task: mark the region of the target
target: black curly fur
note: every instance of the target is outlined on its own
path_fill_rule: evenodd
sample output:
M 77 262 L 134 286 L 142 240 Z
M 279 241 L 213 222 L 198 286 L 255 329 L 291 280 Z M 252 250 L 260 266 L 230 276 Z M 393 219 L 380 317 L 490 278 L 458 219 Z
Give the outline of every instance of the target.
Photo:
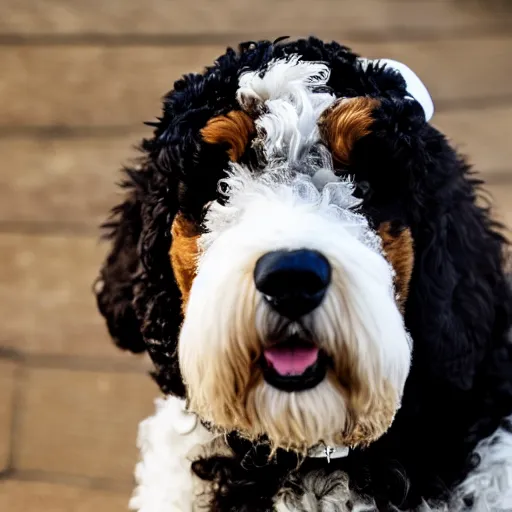
M 511 321 L 511 293 L 503 271 L 503 254 L 507 246 L 487 209 L 476 204 L 479 182 L 471 176 L 469 168 L 438 131 L 426 123 L 419 105 L 404 100 L 404 81 L 396 72 L 371 66 L 364 72 L 356 62 L 356 56 L 343 46 L 311 38 L 288 43 L 244 43 L 237 52 L 231 48 L 203 73 L 184 76 L 164 99 L 163 115 L 155 125 L 154 136 L 142 142 L 142 170 L 126 170 L 129 184 L 128 199 L 114 211 L 114 221 L 107 224 L 113 248 L 101 271 L 102 289 L 98 296 L 99 307 L 118 346 L 137 352 L 147 348 L 155 364 L 155 378 L 164 392 L 185 396 L 175 350 L 181 320 L 181 300 L 168 257 L 171 241 L 170 226 L 178 210 L 200 224 L 204 204 L 216 197 L 217 182 L 223 176 L 228 160 L 224 149 L 205 144 L 198 133 L 210 118 L 238 108 L 235 97 L 240 71 L 261 68 L 273 58 L 297 53 L 305 60 L 325 61 L 332 71 L 328 85 L 337 96 L 371 96 L 381 100 L 371 134 L 355 144 L 350 168 L 337 171 L 354 175 L 364 201 L 364 212 L 375 225 L 388 220 L 410 227 L 415 245 L 415 265 L 404 318 L 414 341 L 413 363 L 401 408 L 390 431 L 366 450 L 354 449 L 346 459 L 333 460 L 327 471 L 347 470 L 355 489 L 376 499 L 379 510 L 406 509 L 419 505 L 421 499 L 442 499 L 477 461 L 469 457 L 477 442 L 492 433 L 512 410 L 512 352 L 507 336 Z M 234 433 L 228 437 L 235 456 L 197 460 L 192 467 L 200 478 L 217 482 L 219 490 L 212 499 L 212 511 L 270 511 L 273 495 L 295 471 L 306 472 L 325 462 L 308 460 L 298 468 L 297 456 L 280 451 L 272 462 L 268 462 L 268 446 L 248 444 Z

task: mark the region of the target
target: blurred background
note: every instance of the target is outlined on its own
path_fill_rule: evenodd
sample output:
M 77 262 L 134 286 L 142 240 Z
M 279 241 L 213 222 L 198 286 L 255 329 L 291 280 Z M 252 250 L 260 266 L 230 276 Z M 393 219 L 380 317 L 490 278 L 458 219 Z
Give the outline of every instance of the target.
M 512 4 L 504 0 L 268 0 L 0 0 L 0 511 L 118 512 L 126 510 L 132 485 L 132 471 L 137 458 L 135 443 L 138 422 L 152 412 L 157 389 L 146 375 L 147 360 L 119 352 L 110 343 L 90 290 L 106 248 L 98 243 L 97 226 L 117 199 L 118 168 L 136 154 L 132 147 L 148 131 L 141 123 L 159 114 L 160 98 L 184 72 L 198 71 L 222 53 L 226 47 L 244 40 L 313 34 L 342 42 L 364 56 L 395 58 L 414 68 L 430 90 L 438 109 L 433 120 L 474 163 L 495 199 L 496 215 L 512 227 Z

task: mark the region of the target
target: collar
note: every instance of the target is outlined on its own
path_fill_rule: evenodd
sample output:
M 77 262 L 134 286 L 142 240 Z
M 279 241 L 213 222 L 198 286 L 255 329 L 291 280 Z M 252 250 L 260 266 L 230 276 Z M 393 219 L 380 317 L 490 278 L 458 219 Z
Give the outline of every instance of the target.
M 315 446 L 308 451 L 308 457 L 313 458 L 326 458 L 328 463 L 330 463 L 331 459 L 343 458 L 349 455 L 349 451 L 350 451 L 348 447 L 340 445 L 341 446 L 331 446 L 323 444 L 320 444 Z
M 174 428 L 177 433 L 182 436 L 190 434 L 198 427 L 199 423 L 197 415 L 187 411 L 186 403 L 183 399 L 180 404 L 177 413 L 174 418 Z M 321 443 L 308 450 L 308 457 L 313 458 L 326 458 L 328 463 L 333 459 L 343 458 L 348 456 L 350 449 L 344 445 L 332 446 Z

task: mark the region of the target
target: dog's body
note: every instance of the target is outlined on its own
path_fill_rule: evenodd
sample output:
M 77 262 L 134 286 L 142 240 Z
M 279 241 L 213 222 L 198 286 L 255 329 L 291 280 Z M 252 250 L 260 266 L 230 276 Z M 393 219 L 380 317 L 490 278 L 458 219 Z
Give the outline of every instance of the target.
M 165 99 L 163 116 L 157 124 L 153 138 L 144 141 L 141 168 L 128 170 L 128 196 L 109 225 L 114 244 L 96 287 L 99 307 L 117 344 L 138 353 L 147 349 L 155 364 L 155 380 L 169 397 L 141 427 L 140 442 L 143 458 L 137 469 L 139 488 L 131 504 L 142 512 L 173 510 L 259 511 L 432 510 L 462 511 L 512 510 L 512 433 L 507 419 L 512 413 L 511 292 L 504 273 L 505 244 L 487 210 L 476 203 L 476 186 L 465 163 L 428 121 L 432 113 L 428 94 L 407 67 L 360 59 L 344 47 L 311 39 L 285 44 L 265 42 L 244 44 L 238 53 L 230 50 L 203 74 L 186 76 Z M 327 457 L 312 456 L 324 445 Z
M 136 469 L 137 487 L 131 502 L 131 509 L 143 512 L 175 512 L 189 510 L 209 510 L 211 497 L 220 491 L 215 484 L 202 482 L 190 470 L 191 462 L 200 457 L 233 457 L 222 436 L 216 436 L 183 412 L 185 405 L 184 401 L 173 397 L 157 400 L 157 413 L 141 424 L 138 443 L 141 450 L 141 460 Z M 274 482 L 261 482 L 258 488 L 249 490 L 250 494 L 244 496 L 244 484 L 232 497 L 227 489 L 223 510 L 274 510 L 278 512 L 376 512 L 380 510 L 372 496 L 359 493 L 350 486 L 350 476 L 345 470 L 345 465 L 338 459 L 309 460 L 301 470 L 293 471 L 276 486 Z M 424 502 L 409 511 L 422 512 L 512 511 L 512 432 L 508 422 L 489 438 L 481 440 L 473 455 L 480 458 L 480 463 L 450 494 L 449 499 L 430 502 Z

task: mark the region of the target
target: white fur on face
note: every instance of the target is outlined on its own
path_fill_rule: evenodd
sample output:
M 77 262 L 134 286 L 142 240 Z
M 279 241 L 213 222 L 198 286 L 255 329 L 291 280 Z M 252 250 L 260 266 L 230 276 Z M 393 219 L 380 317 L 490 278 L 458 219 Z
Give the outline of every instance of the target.
M 266 163 L 264 171 L 254 172 L 233 163 L 221 185 L 225 193 L 225 205 L 214 202 L 206 216 L 206 233 L 199 240 L 201 252 L 196 277 L 193 283 L 179 342 L 180 367 L 187 387 L 191 409 L 218 427 L 238 430 L 251 439 L 266 434 L 274 446 L 303 450 L 321 441 L 331 444 L 369 442 L 378 437 L 388 428 L 399 404 L 410 363 L 410 343 L 394 298 L 392 269 L 381 253 L 380 239 L 369 227 L 365 218 L 354 212 L 357 204 L 350 181 L 341 181 L 333 174 L 330 154 L 320 142 L 317 124 L 318 118 L 335 99 L 329 93 L 317 91 L 328 81 L 328 68 L 319 63 L 303 63 L 294 57 L 271 64 L 263 77 L 251 72 L 241 77 L 238 97 L 241 104 L 261 112 L 256 124 Z M 332 266 L 332 282 L 321 306 L 301 320 L 318 346 L 332 358 L 334 366 L 322 383 L 308 391 L 287 393 L 275 389 L 263 380 L 258 362 L 262 354 L 262 347 L 282 320 L 264 301 L 254 285 L 253 274 L 256 262 L 266 252 L 282 250 L 307 249 L 320 251 Z
M 288 175 L 281 168 L 254 178 L 240 166 L 234 166 L 231 177 L 226 180 L 230 199 L 226 206 L 213 205 L 207 217 L 206 227 L 210 230 L 200 240 L 203 251 L 192 288 L 179 343 L 180 364 L 188 389 L 191 409 L 219 427 L 240 429 L 250 437 L 268 434 L 277 445 L 294 447 L 312 445 L 322 440 L 341 441 L 336 437 L 347 428 L 347 416 L 354 405 L 345 399 L 350 390 L 341 390 L 337 379 L 347 365 L 364 385 L 359 399 L 364 410 L 386 400 L 397 409 L 409 367 L 410 345 L 393 296 L 392 269 L 379 251 L 379 241 L 363 217 L 345 208 L 347 204 L 354 204 L 350 183 L 344 182 L 327 184 L 320 193 L 307 175 Z M 261 380 L 257 366 L 263 344 L 271 335 L 278 319 L 254 287 L 253 274 L 255 263 L 265 253 L 273 250 L 303 248 L 317 250 L 327 257 L 333 269 L 332 283 L 321 306 L 302 320 L 318 344 L 335 361 L 335 373 L 314 389 L 299 393 L 283 393 Z

